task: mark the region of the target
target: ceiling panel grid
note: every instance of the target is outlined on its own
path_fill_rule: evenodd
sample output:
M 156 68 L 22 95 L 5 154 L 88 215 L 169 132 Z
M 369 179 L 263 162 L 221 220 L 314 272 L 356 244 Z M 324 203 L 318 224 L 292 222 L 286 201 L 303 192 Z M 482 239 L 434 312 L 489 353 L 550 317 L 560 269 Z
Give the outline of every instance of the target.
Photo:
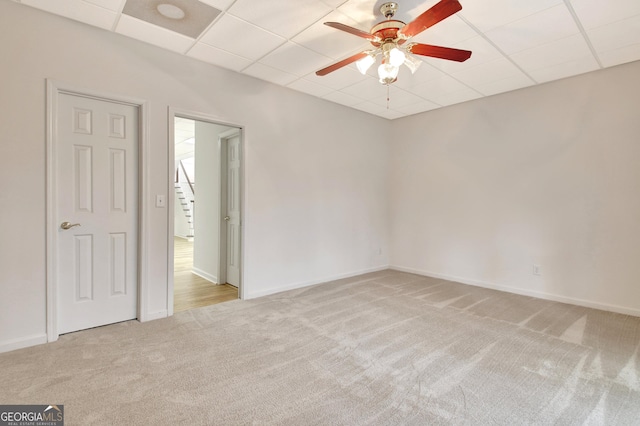
M 368 33 L 372 26 L 384 20 L 379 11 L 382 0 L 12 0 L 20 3 L 173 51 L 186 56 L 388 119 L 392 119 L 551 81 L 629 62 L 640 60 L 640 0 L 459 0 L 463 10 L 416 35 L 411 41 L 473 51 L 471 58 L 464 63 L 419 56 L 421 65 L 414 75 L 402 68 L 396 82 L 388 87 L 379 83 L 374 68 L 362 76 L 353 63 L 320 78 L 315 71 L 372 47 L 367 40 L 324 25 L 326 21 L 339 22 Z M 400 0 L 395 18 L 408 23 L 436 4 L 438 0 Z M 170 16 L 162 15 L 161 10 L 168 11 Z

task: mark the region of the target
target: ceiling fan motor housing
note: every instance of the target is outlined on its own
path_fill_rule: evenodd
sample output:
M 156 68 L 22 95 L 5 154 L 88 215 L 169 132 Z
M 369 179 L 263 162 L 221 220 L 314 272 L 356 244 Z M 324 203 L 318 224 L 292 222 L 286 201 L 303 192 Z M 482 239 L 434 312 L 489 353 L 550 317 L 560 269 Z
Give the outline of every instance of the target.
M 404 22 L 397 20 L 388 20 L 380 23 L 376 25 L 371 29 L 371 34 L 376 37 L 374 40 L 370 40 L 373 46 L 378 47 L 386 41 L 395 41 L 398 37 L 397 32 L 406 25 Z M 400 44 L 404 43 L 405 39 L 401 39 L 397 41 Z
M 385 18 L 389 19 L 393 17 L 398 8 L 398 4 L 395 2 L 388 2 L 384 4 L 380 7 L 380 11 Z

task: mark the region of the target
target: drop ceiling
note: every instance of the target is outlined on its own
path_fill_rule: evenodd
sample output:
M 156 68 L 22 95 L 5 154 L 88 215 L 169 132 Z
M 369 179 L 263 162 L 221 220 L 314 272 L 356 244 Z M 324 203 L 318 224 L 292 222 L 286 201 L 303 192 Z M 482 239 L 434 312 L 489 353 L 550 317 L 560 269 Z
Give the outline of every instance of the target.
M 174 121 L 175 145 L 175 159 L 181 159 L 194 156 L 195 146 L 195 121 L 193 120 L 179 117 L 175 117 Z
M 381 0 L 200 0 L 212 9 L 213 20 L 197 35 L 191 37 L 124 13 L 127 0 L 14 0 L 14 1 L 152 44 L 186 56 L 389 119 L 393 119 L 634 61 L 640 60 L 640 0 L 460 0 L 463 10 L 419 34 L 413 41 L 473 51 L 472 58 L 462 63 L 426 58 L 413 76 L 404 66 L 396 82 L 388 88 L 377 81 L 374 67 L 365 75 L 360 74 L 353 63 L 324 77 L 315 76 L 315 71 L 370 47 L 366 40 L 323 25 L 324 21 L 336 21 L 367 31 L 382 18 L 379 11 Z M 399 10 L 394 18 L 407 23 L 435 4 L 437 0 L 398 0 Z M 199 0 L 142 0 L 143 2 L 182 5 Z

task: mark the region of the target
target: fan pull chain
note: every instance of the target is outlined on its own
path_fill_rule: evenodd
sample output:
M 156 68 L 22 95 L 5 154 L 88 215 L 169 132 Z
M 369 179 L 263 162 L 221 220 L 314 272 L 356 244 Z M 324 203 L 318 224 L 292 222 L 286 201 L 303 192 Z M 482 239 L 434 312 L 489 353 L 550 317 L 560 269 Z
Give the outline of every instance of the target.
M 387 109 L 389 109 L 390 99 L 390 85 L 387 85 Z

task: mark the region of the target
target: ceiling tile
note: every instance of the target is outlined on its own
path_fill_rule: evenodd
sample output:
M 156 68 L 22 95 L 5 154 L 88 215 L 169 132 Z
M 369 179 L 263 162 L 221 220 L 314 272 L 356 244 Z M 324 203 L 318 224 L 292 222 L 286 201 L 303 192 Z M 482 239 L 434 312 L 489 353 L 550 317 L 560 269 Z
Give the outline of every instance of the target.
M 165 29 L 141 20 L 125 15 L 121 15 L 120 19 L 116 28 L 116 32 L 130 37 L 139 40 L 177 52 L 184 53 L 194 42 L 194 40 L 183 35 Z
M 364 39 L 354 35 L 324 25 L 324 22 L 339 22 L 347 25 L 354 26 L 354 21 L 339 12 L 333 12 L 303 31 L 291 40 L 295 42 L 328 57 L 335 59 L 340 59 L 351 55 L 368 48 L 372 48 L 371 44 Z
M 512 62 L 505 58 L 499 58 L 492 61 L 481 64 L 475 67 L 450 74 L 463 83 L 471 87 L 475 87 L 501 80 L 514 77 L 526 77 L 519 68 L 515 66 Z
M 338 8 L 338 11 L 352 19 L 356 24 L 352 26 L 366 32 L 369 32 L 372 26 L 383 19 L 378 9 L 375 8 L 375 4 L 370 0 L 350 0 Z
M 122 7 L 124 4 L 125 0 L 84 0 L 85 2 L 93 4 L 112 11 L 116 12 L 120 12 Z
M 378 96 L 370 101 L 374 103 L 383 106 L 388 106 L 393 109 L 397 109 L 408 105 L 420 103 L 424 101 L 424 99 L 414 94 L 396 87 L 392 85 L 388 87 L 389 91 L 387 95 L 387 87 L 379 83 L 382 90 L 378 90 Z
M 559 79 L 596 70 L 600 67 L 593 56 L 589 57 L 584 57 L 534 70 L 529 73 L 537 82 L 541 83 Z
M 579 30 L 572 16 L 568 10 L 563 4 L 535 14 L 487 32 L 486 36 L 494 42 L 501 50 L 507 54 L 511 54 L 578 33 Z
M 431 110 L 439 108 L 441 106 L 429 101 L 423 100 L 418 103 L 414 104 L 410 104 L 405 106 L 394 108 L 394 110 L 407 115 L 411 115 Z
M 386 109 L 378 113 L 374 113 L 374 116 L 375 115 L 391 120 L 405 116 L 405 114 L 404 114 L 392 109 Z
M 432 98 L 454 92 L 469 89 L 464 84 L 453 78 L 443 74 L 440 78 L 429 81 L 413 88 L 413 93 L 427 100 L 432 100 Z
M 346 106 L 352 106 L 363 102 L 363 99 L 338 91 L 335 91 L 321 97 L 323 98 Z
M 523 73 L 519 73 L 502 79 L 492 81 L 484 84 L 480 84 L 472 87 L 477 91 L 486 96 L 489 96 L 531 86 L 537 84 L 529 77 Z
M 430 100 L 434 102 L 443 106 L 447 106 L 472 100 L 482 97 L 482 94 L 472 89 L 465 88 L 461 90 L 448 93 L 432 97 Z
M 625 19 L 636 15 L 640 15 L 640 1 L 636 0 L 569 0 L 572 6 L 585 29 L 591 29 Z
M 338 7 L 347 1 L 348 0 L 323 0 L 321 1 L 329 6 L 329 7 L 334 8 Z
M 224 11 L 232 4 L 233 4 L 234 0 L 198 0 L 203 3 L 207 4 L 216 8 Z
M 356 83 L 360 81 L 364 78 L 355 68 L 356 67 L 348 66 L 324 76 L 317 76 L 314 72 L 304 77 L 305 79 L 333 89 L 338 90 Z
M 467 20 L 473 23 L 474 26 L 483 32 L 499 27 L 537 13 L 554 6 L 562 4 L 562 0 L 485 0 L 481 1 L 465 1 L 463 4 L 463 10 L 458 13 Z
M 282 44 L 286 41 L 285 39 L 253 25 L 225 13 L 204 35 L 199 41 L 229 52 L 250 59 L 258 59 Z
M 179 117 L 175 117 L 174 124 L 175 144 L 182 143 L 187 140 L 194 137 L 195 131 L 195 120 L 187 119 Z
M 588 31 L 588 36 L 596 52 L 601 56 L 609 52 L 618 51 L 626 51 L 628 53 L 621 56 L 621 58 L 637 50 L 640 43 L 640 15 L 599 27 Z M 636 60 L 640 58 L 631 54 L 631 60 Z M 612 58 L 611 54 L 607 57 Z
M 313 72 L 326 66 L 331 61 L 331 59 L 291 42 L 287 42 L 260 60 L 261 63 L 286 72 L 299 76 L 303 76 L 309 73 Z
M 436 80 L 444 77 L 448 75 L 431 65 L 429 62 L 424 61 L 413 75 L 405 67 L 401 67 L 399 74 L 398 79 L 394 84 L 400 88 L 407 90 L 410 90 L 429 81 Z M 426 60 L 429 58 L 423 58 Z
M 427 100 L 440 105 L 448 105 L 473 99 L 480 97 L 481 94 L 453 78 L 445 75 L 444 77 L 425 83 L 414 88 L 413 93 Z
M 387 109 L 386 106 L 381 106 L 381 105 L 366 101 L 358 104 L 353 105 L 352 107 L 359 110 L 373 114 L 381 114 Z
M 333 89 L 318 84 L 305 79 L 298 79 L 288 85 L 289 88 L 312 95 L 313 96 L 321 97 L 333 91 Z
M 356 109 L 388 119 L 392 119 L 399 118 L 406 115 L 406 114 L 393 109 L 389 109 L 384 106 L 382 106 L 368 102 L 363 103 L 352 106 L 352 108 Z
M 361 98 L 366 100 L 370 100 L 380 96 L 382 92 L 386 93 L 386 87 L 379 82 L 377 78 L 372 77 L 368 76 L 366 77 L 362 76 L 363 80 L 357 83 L 340 90 L 344 93 L 350 94 Z
M 538 69 L 545 68 L 571 61 L 587 58 L 593 58 L 592 52 L 582 34 L 576 34 L 571 36 L 515 53 L 509 57 L 518 64 L 525 72 L 530 72 Z
M 599 54 L 600 62 L 606 67 L 616 66 L 617 65 L 635 61 L 640 59 L 640 44 L 633 45 L 622 48 L 615 50 L 604 52 Z
M 196 0 L 127 0 L 123 9 L 122 13 L 150 23 L 195 39 L 210 25 L 221 12 L 221 11 Z M 160 6 L 165 5 L 173 7 L 178 12 L 182 12 L 183 17 L 179 19 L 175 19 L 167 16 L 160 12 Z
M 291 38 L 314 23 L 319 19 L 331 12 L 331 7 L 321 2 L 314 0 L 274 0 L 266 1 L 244 0 L 237 0 L 229 9 L 228 13 L 268 30 L 285 38 Z
M 222 67 L 236 71 L 241 71 L 252 63 L 252 61 L 206 44 L 202 43 L 197 43 L 188 51 L 187 56 Z
M 298 78 L 294 75 L 285 72 L 259 63 L 254 63 L 254 64 L 245 69 L 243 73 L 251 76 L 277 84 L 282 85 L 287 85 L 294 81 L 294 80 Z
M 447 47 L 451 47 L 466 40 L 476 37 L 478 33 L 458 17 L 454 15 L 446 19 L 427 29 L 411 39 L 413 41 L 428 44 L 441 45 Z
M 54 1 L 48 0 L 22 0 L 21 3 L 30 6 L 55 14 L 59 15 L 105 29 L 111 30 L 116 21 L 117 15 L 115 12 L 96 5 L 79 0 L 58 0 Z

